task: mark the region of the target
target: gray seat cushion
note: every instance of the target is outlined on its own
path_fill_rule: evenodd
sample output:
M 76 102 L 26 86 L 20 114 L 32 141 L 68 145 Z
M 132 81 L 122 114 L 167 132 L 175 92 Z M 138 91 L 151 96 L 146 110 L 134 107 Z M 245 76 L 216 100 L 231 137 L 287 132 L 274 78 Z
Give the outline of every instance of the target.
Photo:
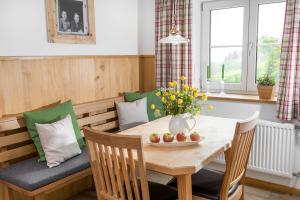
M 38 162 L 38 157 L 33 158 L 19 162 L 8 167 L 0 170 L 0 179 L 30 191 L 40 188 L 56 181 L 83 170 L 89 168 L 90 166 L 87 149 L 83 148 L 81 154 L 70 159 L 58 166 L 53 168 L 48 168 L 46 162 Z
M 193 195 L 207 199 L 214 200 L 219 200 L 220 198 L 220 194 L 224 176 L 224 173 L 222 172 L 217 171 L 208 169 L 203 169 L 198 172 L 197 173 L 192 175 L 192 189 Z M 239 185 L 239 183 L 237 183 L 231 187 L 228 192 L 228 196 L 230 197 L 237 189 Z M 177 187 L 177 181 L 175 178 L 168 183 L 169 186 L 178 188 Z

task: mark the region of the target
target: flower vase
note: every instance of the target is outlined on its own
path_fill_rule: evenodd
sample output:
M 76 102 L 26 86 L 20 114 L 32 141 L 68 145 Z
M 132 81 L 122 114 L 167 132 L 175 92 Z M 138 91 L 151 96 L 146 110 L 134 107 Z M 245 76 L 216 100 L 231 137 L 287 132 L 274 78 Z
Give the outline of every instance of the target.
M 193 130 L 196 124 L 196 121 L 194 117 L 190 115 L 186 114 L 179 114 L 172 116 L 172 117 L 169 123 L 169 130 L 172 134 L 176 135 L 177 133 L 181 133 L 188 134 Z M 192 122 L 192 125 L 189 124 L 189 120 L 193 121 Z

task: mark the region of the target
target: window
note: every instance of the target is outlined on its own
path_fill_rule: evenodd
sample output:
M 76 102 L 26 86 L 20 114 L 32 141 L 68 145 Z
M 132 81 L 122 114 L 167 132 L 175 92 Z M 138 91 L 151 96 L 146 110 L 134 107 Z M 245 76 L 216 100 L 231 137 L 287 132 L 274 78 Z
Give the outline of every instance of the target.
M 243 38 L 243 21 L 244 9 L 240 7 L 236 8 L 232 8 L 228 9 L 216 10 L 211 11 L 211 39 L 210 52 L 211 80 L 216 81 L 221 80 L 221 70 L 220 66 L 224 63 L 224 65 L 229 68 L 226 71 L 227 76 L 225 77 L 225 81 L 231 83 L 240 83 L 241 79 L 241 70 L 242 60 Z
M 256 72 L 256 79 L 260 77 L 265 74 L 270 74 L 278 78 L 279 67 L 280 63 L 279 57 L 280 57 L 281 44 L 284 22 L 285 2 L 277 3 L 259 5 L 258 24 L 258 30 L 257 49 Z
M 256 80 L 263 75 L 269 74 L 277 78 L 279 70 L 281 42 L 283 30 L 285 9 L 285 2 L 282 0 L 226 0 L 222 1 L 218 1 L 203 3 L 202 18 L 201 64 L 202 80 L 202 84 L 205 88 L 207 77 L 210 77 L 211 89 L 219 89 L 222 78 L 222 64 L 224 67 L 224 73 L 225 89 L 235 91 L 247 91 L 252 92 L 256 91 Z

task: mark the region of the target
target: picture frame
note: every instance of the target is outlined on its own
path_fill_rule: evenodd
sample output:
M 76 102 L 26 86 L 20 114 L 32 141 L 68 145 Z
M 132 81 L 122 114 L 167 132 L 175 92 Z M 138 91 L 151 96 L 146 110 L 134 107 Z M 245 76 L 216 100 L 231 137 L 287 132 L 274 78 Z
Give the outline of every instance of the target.
M 96 44 L 95 25 L 94 4 L 94 0 L 46 0 L 47 23 L 48 43 L 62 43 L 85 44 Z

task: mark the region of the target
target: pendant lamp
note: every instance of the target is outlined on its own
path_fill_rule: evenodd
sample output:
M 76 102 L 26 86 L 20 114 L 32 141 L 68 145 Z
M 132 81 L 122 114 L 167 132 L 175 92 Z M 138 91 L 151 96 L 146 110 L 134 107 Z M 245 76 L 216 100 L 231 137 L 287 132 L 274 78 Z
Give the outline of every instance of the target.
M 179 31 L 176 25 L 176 8 L 177 0 L 175 0 L 173 10 L 174 14 L 173 12 L 172 25 L 172 27 L 169 33 L 169 36 L 162 38 L 159 41 L 160 44 L 170 44 L 174 45 L 183 44 L 188 44 L 190 40 L 181 36 Z

